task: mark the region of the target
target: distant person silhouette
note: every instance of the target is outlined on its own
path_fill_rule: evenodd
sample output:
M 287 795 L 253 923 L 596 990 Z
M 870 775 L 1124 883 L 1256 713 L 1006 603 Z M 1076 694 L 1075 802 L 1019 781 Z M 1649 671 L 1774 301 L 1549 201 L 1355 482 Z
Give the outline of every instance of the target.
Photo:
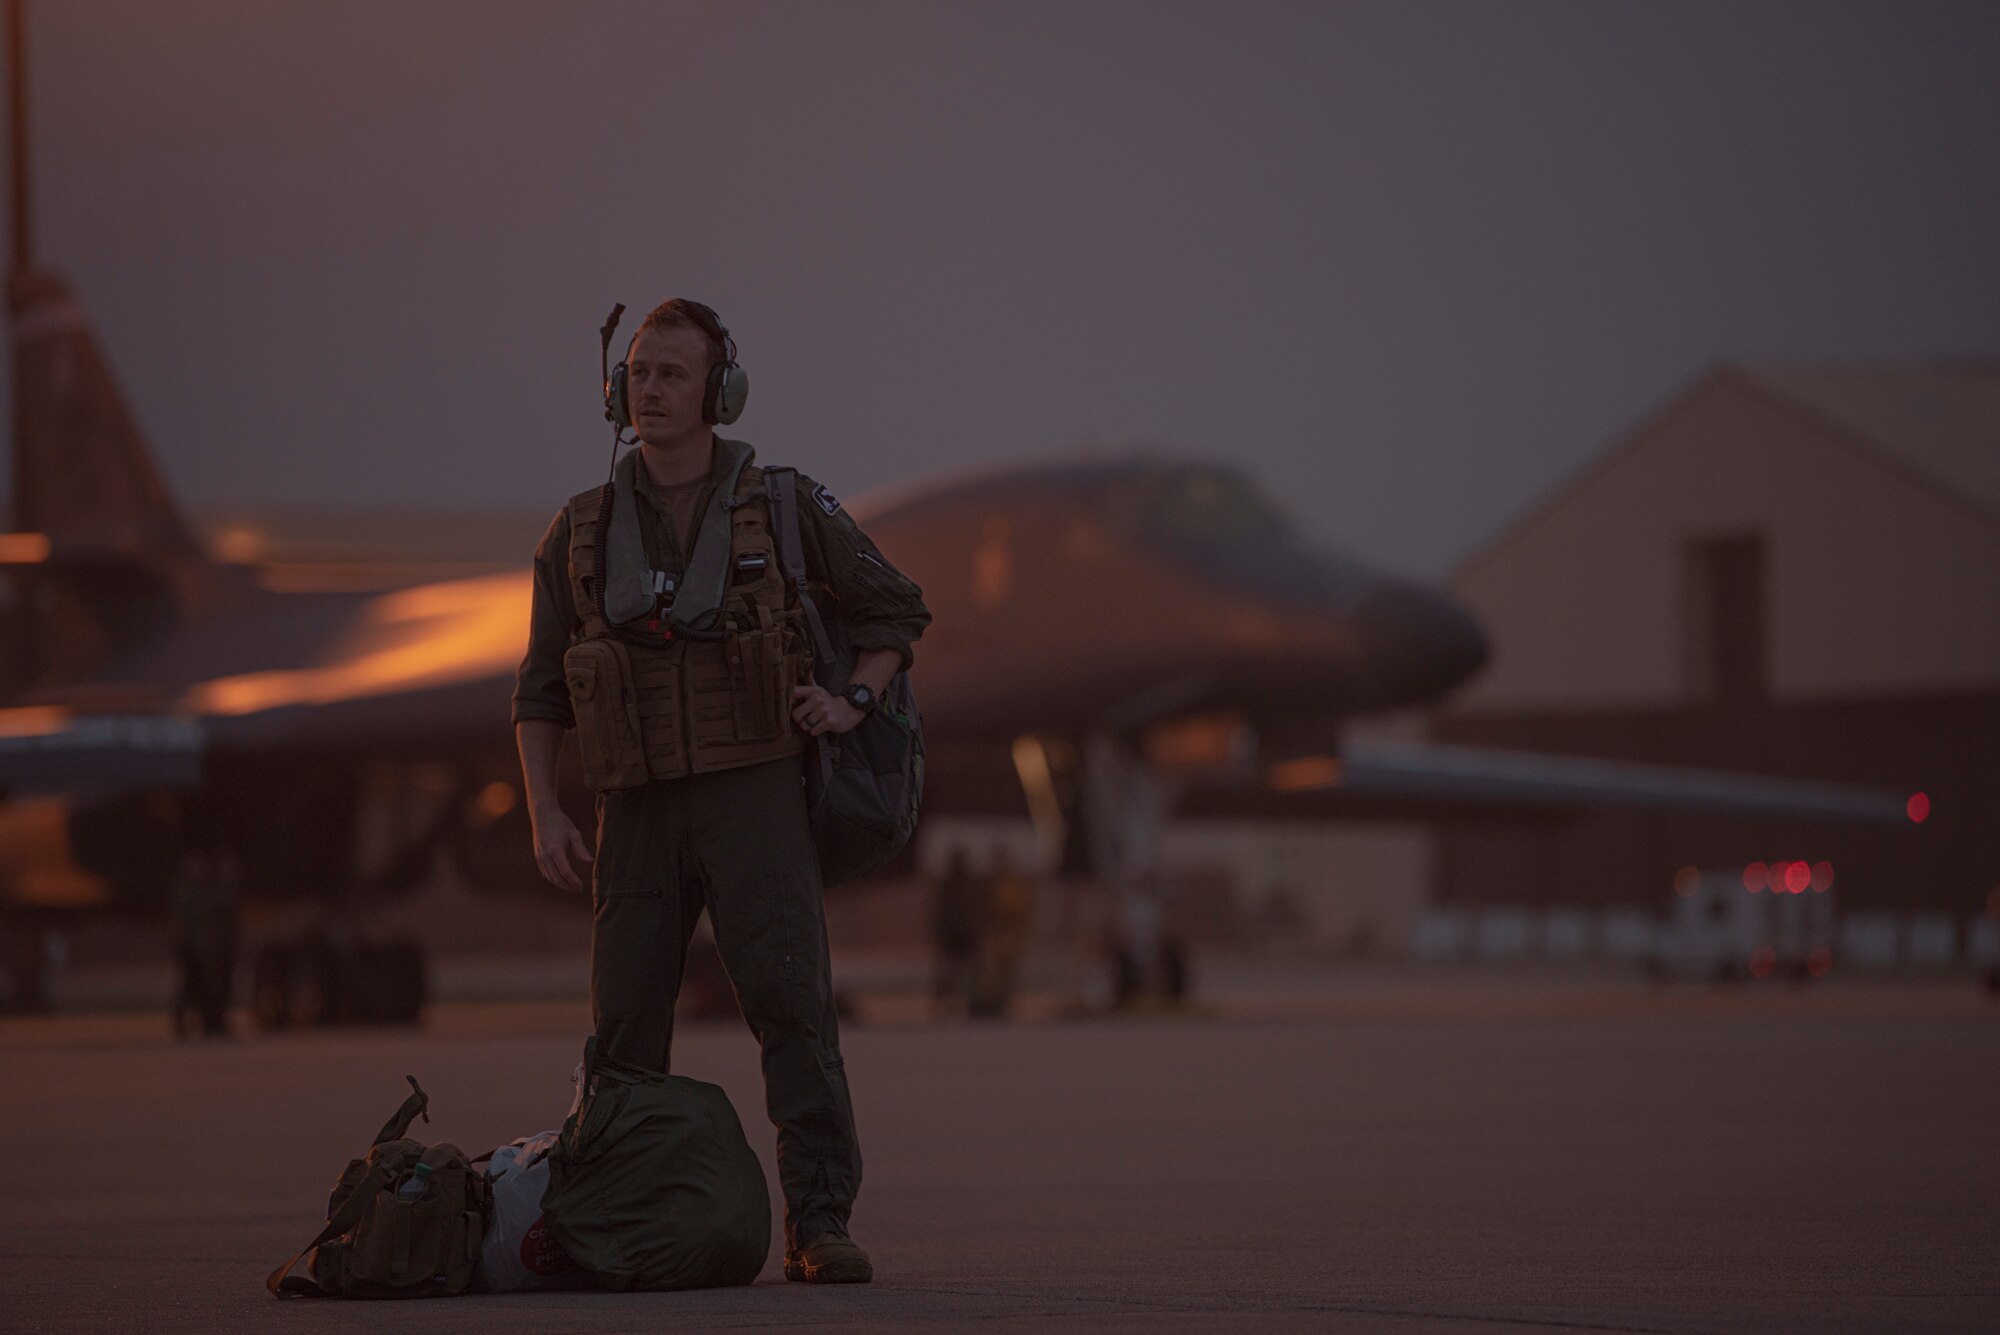
M 1015 870 L 1009 854 L 1003 849 L 995 849 L 991 874 L 985 880 L 978 951 L 968 1014 L 980 1018 L 1000 1018 L 1008 1013 L 1017 982 L 1020 965 L 1030 937 L 1035 894 L 1034 880 Z
M 186 1039 L 197 1027 L 202 1037 L 226 1037 L 238 943 L 239 875 L 233 858 L 217 849 L 200 849 L 184 857 L 172 889 L 173 946 L 178 978 L 173 1017 L 176 1033 Z
M 982 881 L 972 872 L 969 859 L 963 847 L 952 850 L 944 870 L 933 886 L 930 921 L 934 960 L 932 999 L 934 1011 L 941 1013 L 960 1013 L 969 1003 L 973 969 L 979 947 Z

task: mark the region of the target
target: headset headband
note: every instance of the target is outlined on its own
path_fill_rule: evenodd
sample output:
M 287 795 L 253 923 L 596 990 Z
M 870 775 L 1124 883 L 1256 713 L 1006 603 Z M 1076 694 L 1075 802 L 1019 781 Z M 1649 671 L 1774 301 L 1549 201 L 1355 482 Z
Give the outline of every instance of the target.
M 702 419 L 709 424 L 731 424 L 740 416 L 747 396 L 748 378 L 736 361 L 736 344 L 713 308 L 687 298 L 674 298 L 665 303 L 697 328 L 711 345 L 711 356 L 719 348 L 720 358 L 713 360 L 707 375 L 703 401 Z M 644 324 L 628 343 L 626 354 L 614 368 L 609 361 L 609 347 L 624 307 L 617 303 L 600 330 L 601 348 L 600 362 L 606 417 L 618 431 L 630 426 L 627 380 L 631 351 Z
M 731 335 L 712 308 L 703 303 L 684 298 L 673 298 L 669 304 L 692 319 L 722 354 L 721 362 L 733 365 L 736 361 L 736 349 Z

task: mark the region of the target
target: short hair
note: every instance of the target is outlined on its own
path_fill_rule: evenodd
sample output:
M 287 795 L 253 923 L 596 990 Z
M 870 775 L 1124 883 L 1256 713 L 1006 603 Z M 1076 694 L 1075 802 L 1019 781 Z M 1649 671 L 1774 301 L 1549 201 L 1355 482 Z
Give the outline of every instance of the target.
M 708 348 L 710 367 L 730 360 L 726 341 L 726 331 L 711 308 L 688 299 L 676 297 L 664 301 L 649 312 L 634 335 L 634 341 L 649 329 L 691 328 L 701 334 Z

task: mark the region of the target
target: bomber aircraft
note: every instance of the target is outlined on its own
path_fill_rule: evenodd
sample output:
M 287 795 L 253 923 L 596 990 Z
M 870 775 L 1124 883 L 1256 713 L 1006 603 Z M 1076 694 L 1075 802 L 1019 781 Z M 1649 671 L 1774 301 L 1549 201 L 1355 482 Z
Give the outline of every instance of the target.
M 443 854 L 477 887 L 535 884 L 507 717 L 513 674 L 524 645 L 530 578 L 525 569 L 367 592 L 274 588 L 270 570 L 214 560 L 171 501 L 75 298 L 57 278 L 18 257 L 9 290 L 16 391 L 13 531 L 0 539 L 9 588 L 0 735 L 0 903 L 15 921 L 44 925 L 77 910 L 162 911 L 178 853 L 193 840 L 226 844 L 257 895 L 359 905 L 418 886 Z M 859 507 L 871 537 L 924 587 L 936 621 L 919 648 L 915 677 L 930 744 L 928 809 L 1029 814 L 1052 850 L 1111 885 L 1144 883 L 1162 824 L 1187 792 L 1218 787 L 1253 791 L 1270 811 L 1319 796 L 1318 814 L 1422 815 L 1444 804 L 1660 804 L 1867 819 L 1901 818 L 1898 796 L 1778 780 L 1343 738 L 1347 720 L 1436 701 L 1478 669 L 1488 651 L 1480 626 L 1448 597 L 1316 546 L 1239 472 L 1225 465 L 1142 454 L 1116 460 L 1026 466 L 914 485 Z

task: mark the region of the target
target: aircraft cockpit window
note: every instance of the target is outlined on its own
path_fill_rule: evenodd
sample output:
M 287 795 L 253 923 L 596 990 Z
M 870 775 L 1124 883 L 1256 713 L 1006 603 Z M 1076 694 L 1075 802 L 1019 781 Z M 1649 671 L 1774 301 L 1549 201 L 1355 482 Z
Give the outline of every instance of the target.
M 1161 470 L 1120 483 L 1109 499 L 1114 520 L 1160 537 L 1203 540 L 1224 540 L 1285 533 L 1289 527 L 1284 517 L 1242 478 L 1227 472 L 1196 469 Z

